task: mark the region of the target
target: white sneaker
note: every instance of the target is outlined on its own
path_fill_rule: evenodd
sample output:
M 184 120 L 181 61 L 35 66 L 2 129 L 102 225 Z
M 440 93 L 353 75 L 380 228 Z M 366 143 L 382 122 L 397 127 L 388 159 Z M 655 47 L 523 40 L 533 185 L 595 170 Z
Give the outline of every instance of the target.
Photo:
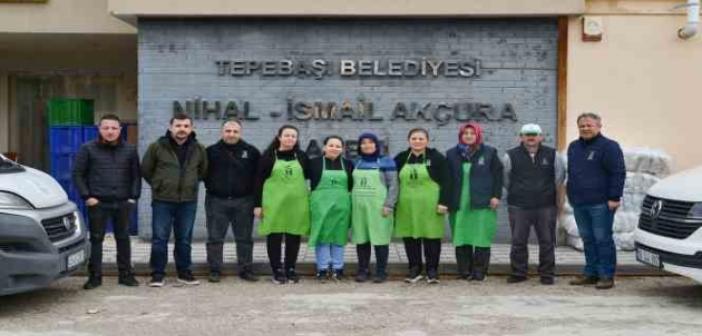
M 155 287 L 159 288 L 164 286 L 166 281 L 165 282 L 165 277 L 162 275 L 153 275 L 148 285 L 150 287 Z

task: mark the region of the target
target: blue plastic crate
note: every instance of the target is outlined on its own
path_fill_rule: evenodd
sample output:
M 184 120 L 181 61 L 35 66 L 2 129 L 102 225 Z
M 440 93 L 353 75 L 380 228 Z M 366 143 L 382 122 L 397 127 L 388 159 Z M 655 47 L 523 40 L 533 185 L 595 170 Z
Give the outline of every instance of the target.
M 83 143 L 91 141 L 97 139 L 99 132 L 97 126 L 84 126 L 83 128 L 83 132 L 82 139 Z
M 82 126 L 58 126 L 49 128 L 49 136 L 50 152 L 52 155 L 63 154 L 69 154 L 76 153 L 84 141 L 83 130 Z
M 61 154 L 51 154 L 50 171 L 51 176 L 60 181 L 70 181 L 75 159 L 75 153 Z

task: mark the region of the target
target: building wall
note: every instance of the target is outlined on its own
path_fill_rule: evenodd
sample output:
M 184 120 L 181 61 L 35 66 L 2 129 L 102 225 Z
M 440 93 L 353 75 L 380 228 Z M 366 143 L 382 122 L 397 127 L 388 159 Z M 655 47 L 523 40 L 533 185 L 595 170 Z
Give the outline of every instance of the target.
M 437 0 L 433 1 L 415 0 L 405 0 L 400 3 L 395 0 L 358 0 L 354 1 L 338 0 L 317 1 L 309 0 L 288 1 L 282 0 L 254 1 L 232 0 L 228 1 L 212 0 L 193 1 L 189 0 L 109 0 L 109 9 L 113 14 L 133 20 L 137 16 L 145 17 L 152 16 L 190 17 L 213 16 L 410 16 L 523 16 L 569 15 L 582 13 L 585 6 L 585 0 L 493 0 L 489 1 L 479 0 Z
M 673 10 L 672 7 L 683 1 L 588 1 L 587 15 L 600 16 L 605 24 L 602 42 L 582 42 L 580 17 L 570 18 L 569 31 L 568 74 L 568 118 L 567 139 L 577 139 L 576 117 L 582 112 L 591 111 L 601 114 L 604 120 L 604 133 L 628 147 L 647 147 L 663 149 L 673 157 L 675 170 L 685 169 L 702 164 L 702 147 L 698 146 L 696 138 L 702 119 L 699 100 L 702 84 L 702 38 L 698 36 L 687 41 L 678 38 L 675 33 L 685 22 L 684 10 Z
M 539 122 L 546 130 L 549 143 L 553 144 L 556 134 L 556 57 L 557 26 L 555 20 L 347 20 L 303 21 L 275 20 L 139 21 L 139 100 L 140 148 L 143 153 L 148 144 L 164 134 L 176 100 L 185 108 L 187 99 L 195 103 L 195 97 L 208 101 L 210 108 L 215 101 L 235 101 L 241 110 L 247 100 L 250 111 L 261 119 L 244 122 L 244 137 L 260 148 L 266 147 L 282 123 L 290 122 L 299 127 L 303 148 L 313 139 L 320 141 L 327 135 L 338 134 L 348 139 L 355 139 L 364 130 L 374 131 L 389 143 L 389 150 L 393 155 L 407 148 L 406 138 L 408 129 L 419 126 L 430 128 L 432 146 L 444 151 L 457 143 L 458 120 L 451 119 L 443 126 L 432 118 L 433 108 L 428 108 L 430 120 L 406 121 L 402 119 L 390 120 L 397 103 L 402 102 L 412 111 L 412 102 L 421 106 L 428 104 L 493 104 L 498 114 L 507 102 L 513 106 L 517 120 L 496 117 L 494 122 L 475 114 L 467 115 L 464 107 L 461 117 L 481 120 L 486 128 L 486 141 L 503 151 L 516 144 L 516 133 L 523 122 Z M 339 60 L 419 60 L 423 58 L 445 60 L 481 60 L 482 74 L 477 78 L 418 77 L 342 78 L 337 69 Z M 277 61 L 282 59 L 305 61 L 322 59 L 330 61 L 332 71 L 322 79 L 278 76 L 262 76 L 258 73 L 248 76 L 218 76 L 217 60 Z M 375 115 L 384 117 L 383 121 L 325 120 L 287 121 L 287 99 L 297 102 L 335 102 L 340 108 L 347 99 L 356 111 L 358 101 L 372 102 Z M 218 140 L 220 123 L 211 116 L 209 121 L 196 120 L 196 131 L 201 142 L 211 144 Z M 147 187 L 141 201 L 142 222 L 148 223 L 150 194 Z M 281 113 L 279 117 L 271 117 L 271 112 Z
M 0 3 L 0 33 L 83 33 L 136 34 L 136 28 L 110 15 L 107 4 L 109 0 L 50 0 L 45 3 Z
M 7 73 L 0 71 L 0 153 L 3 153 L 9 151 L 9 84 L 8 77 Z

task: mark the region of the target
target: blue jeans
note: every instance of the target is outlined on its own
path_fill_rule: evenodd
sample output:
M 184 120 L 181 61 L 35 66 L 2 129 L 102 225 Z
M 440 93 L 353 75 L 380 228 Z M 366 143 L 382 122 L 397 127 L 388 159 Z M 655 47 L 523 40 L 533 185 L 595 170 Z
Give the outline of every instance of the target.
M 583 241 L 586 261 L 586 265 L 583 272 L 585 276 L 605 278 L 611 278 L 614 276 L 616 264 L 616 250 L 613 238 L 613 229 L 614 212 L 609 209 L 608 204 L 602 204 L 583 206 L 573 206 L 574 214 L 579 233 Z
M 327 270 L 331 264 L 332 270 L 342 270 L 344 266 L 344 246 L 337 245 L 333 244 L 320 244 L 315 247 L 315 249 L 317 268 L 318 271 Z
M 190 270 L 191 262 L 191 245 L 192 235 L 197 205 L 197 201 L 183 202 L 170 202 L 153 200 L 152 203 L 152 241 L 150 263 L 152 270 L 152 275 L 164 275 L 166 266 L 168 262 L 168 243 L 172 230 L 175 237 L 174 257 L 176 264 L 176 268 L 179 274 Z

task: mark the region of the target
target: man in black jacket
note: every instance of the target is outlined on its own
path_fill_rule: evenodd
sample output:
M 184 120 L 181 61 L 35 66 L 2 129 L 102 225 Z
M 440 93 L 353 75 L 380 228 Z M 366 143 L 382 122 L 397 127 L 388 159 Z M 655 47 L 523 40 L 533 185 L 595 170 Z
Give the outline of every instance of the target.
M 84 289 L 92 289 L 101 285 L 102 247 L 107 221 L 112 220 L 117 249 L 117 261 L 119 273 L 119 284 L 130 286 L 139 286 L 132 272 L 129 229 L 130 214 L 134 209 L 136 201 L 140 196 L 141 180 L 138 154 L 135 146 L 123 143 L 120 136 L 122 130 L 119 118 L 115 115 L 110 114 L 102 117 L 99 122 L 99 138 L 83 144 L 76 156 L 73 172 L 73 180 L 87 206 L 90 230 L 91 254 L 89 264 L 89 280 L 84 284 Z
M 219 282 L 223 263 L 223 244 L 230 224 L 235 238 L 240 278 L 249 281 L 258 281 L 257 277 L 253 274 L 252 267 L 253 240 L 252 240 L 254 200 L 253 193 L 253 184 L 260 153 L 256 148 L 241 139 L 242 127 L 238 120 L 228 120 L 223 123 L 221 131 L 221 140 L 207 148 L 207 155 L 209 164 L 205 184 L 207 191 L 205 205 L 207 215 L 206 224 L 208 233 L 207 250 L 207 258 L 210 269 L 209 282 Z
M 555 235 L 557 215 L 557 188 L 563 184 L 565 176 L 565 169 L 563 161 L 557 154 L 555 149 L 542 144 L 543 139 L 541 127 L 536 124 L 525 124 L 520 131 L 521 145 L 509 150 L 505 155 L 503 160 L 504 172 L 504 185 L 508 192 L 507 199 L 510 225 L 512 236 L 512 243 L 510 255 L 512 275 L 506 279 L 508 283 L 517 283 L 527 280 L 528 258 L 528 239 L 533 225 L 539 244 L 539 271 L 541 284 L 550 285 L 554 283 L 555 260 Z

